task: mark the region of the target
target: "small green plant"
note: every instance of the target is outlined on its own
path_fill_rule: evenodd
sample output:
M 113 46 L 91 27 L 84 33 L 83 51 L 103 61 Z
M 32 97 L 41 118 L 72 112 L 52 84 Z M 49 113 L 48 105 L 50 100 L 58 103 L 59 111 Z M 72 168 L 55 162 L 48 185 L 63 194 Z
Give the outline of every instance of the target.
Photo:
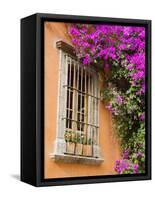
M 93 142 L 91 138 L 90 137 L 88 140 L 88 143 L 86 144 L 91 145 Z
M 66 142 L 76 142 L 76 136 L 75 132 L 70 130 L 66 130 L 64 136 Z
M 76 138 L 76 142 L 80 144 L 83 144 L 84 137 L 82 136 L 84 135 L 82 135 L 78 133 L 77 132 Z
M 66 142 L 71 142 L 71 132 L 68 130 L 66 130 L 64 136 Z
M 84 145 L 91 145 L 93 142 L 91 138 L 85 138 L 83 142 Z

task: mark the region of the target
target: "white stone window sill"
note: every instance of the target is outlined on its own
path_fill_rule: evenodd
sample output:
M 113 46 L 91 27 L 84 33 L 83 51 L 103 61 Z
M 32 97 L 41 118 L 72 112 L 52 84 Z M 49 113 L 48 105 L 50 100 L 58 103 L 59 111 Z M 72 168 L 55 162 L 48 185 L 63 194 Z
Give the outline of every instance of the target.
M 98 158 L 86 156 L 81 156 L 69 154 L 50 154 L 50 157 L 56 161 L 57 162 L 73 163 L 87 164 L 94 165 L 100 165 L 104 160 L 102 158 Z

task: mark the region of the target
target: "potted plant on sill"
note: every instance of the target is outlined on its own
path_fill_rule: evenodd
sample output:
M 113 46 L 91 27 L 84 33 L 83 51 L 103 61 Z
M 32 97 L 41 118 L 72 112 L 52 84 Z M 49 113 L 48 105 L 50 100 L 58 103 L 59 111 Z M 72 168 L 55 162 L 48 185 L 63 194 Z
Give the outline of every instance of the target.
M 66 153 L 70 154 L 74 154 L 75 152 L 75 135 L 74 131 L 66 130 L 65 133 L 64 138 L 65 136 L 66 146 Z
M 92 156 L 92 139 L 90 138 L 86 140 L 83 142 L 83 155 L 86 156 Z
M 83 147 L 83 136 L 79 134 L 77 134 L 76 137 L 76 143 L 75 154 L 78 155 L 82 155 Z

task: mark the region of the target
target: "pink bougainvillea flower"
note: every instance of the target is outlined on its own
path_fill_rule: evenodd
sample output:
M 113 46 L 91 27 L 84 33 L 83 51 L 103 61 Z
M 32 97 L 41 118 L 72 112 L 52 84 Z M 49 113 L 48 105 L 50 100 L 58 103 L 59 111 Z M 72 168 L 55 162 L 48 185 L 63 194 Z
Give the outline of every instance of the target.
M 88 65 L 90 62 L 90 58 L 89 54 L 85 54 L 87 55 L 83 58 L 83 63 L 84 65 Z
M 123 97 L 119 95 L 116 97 L 117 104 L 118 103 L 120 105 L 122 105 L 124 101 Z
M 144 121 L 145 117 L 145 114 L 143 112 L 141 115 L 140 113 L 139 119 L 142 121 Z

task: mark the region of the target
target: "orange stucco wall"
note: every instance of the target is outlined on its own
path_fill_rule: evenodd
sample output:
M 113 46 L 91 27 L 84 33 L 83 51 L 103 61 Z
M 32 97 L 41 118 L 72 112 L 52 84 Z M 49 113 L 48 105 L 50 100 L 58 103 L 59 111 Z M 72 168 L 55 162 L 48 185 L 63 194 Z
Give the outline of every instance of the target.
M 119 145 L 116 138 L 113 133 L 112 128 L 111 116 L 109 112 L 105 107 L 105 106 L 101 101 L 100 106 L 100 127 L 99 131 L 100 139 L 100 144 L 102 157 L 104 158 L 104 162 L 100 165 L 96 166 L 82 164 L 70 163 L 60 163 L 62 162 L 56 163 L 49 155 L 53 152 L 55 137 L 56 139 L 56 128 L 57 110 L 58 84 L 59 52 L 56 48 L 55 42 L 59 40 L 62 40 L 70 44 L 71 44 L 70 39 L 67 33 L 67 26 L 65 23 L 49 22 L 45 22 L 44 27 L 45 39 L 44 37 L 45 43 L 44 41 L 45 47 L 45 64 L 44 62 L 45 68 L 45 127 L 44 131 L 45 137 L 45 141 L 44 158 L 45 156 L 44 165 L 44 177 L 47 178 L 72 177 L 82 176 L 105 175 L 110 175 L 115 173 L 113 168 L 114 168 L 115 159 L 116 160 L 120 158 L 120 150 Z

